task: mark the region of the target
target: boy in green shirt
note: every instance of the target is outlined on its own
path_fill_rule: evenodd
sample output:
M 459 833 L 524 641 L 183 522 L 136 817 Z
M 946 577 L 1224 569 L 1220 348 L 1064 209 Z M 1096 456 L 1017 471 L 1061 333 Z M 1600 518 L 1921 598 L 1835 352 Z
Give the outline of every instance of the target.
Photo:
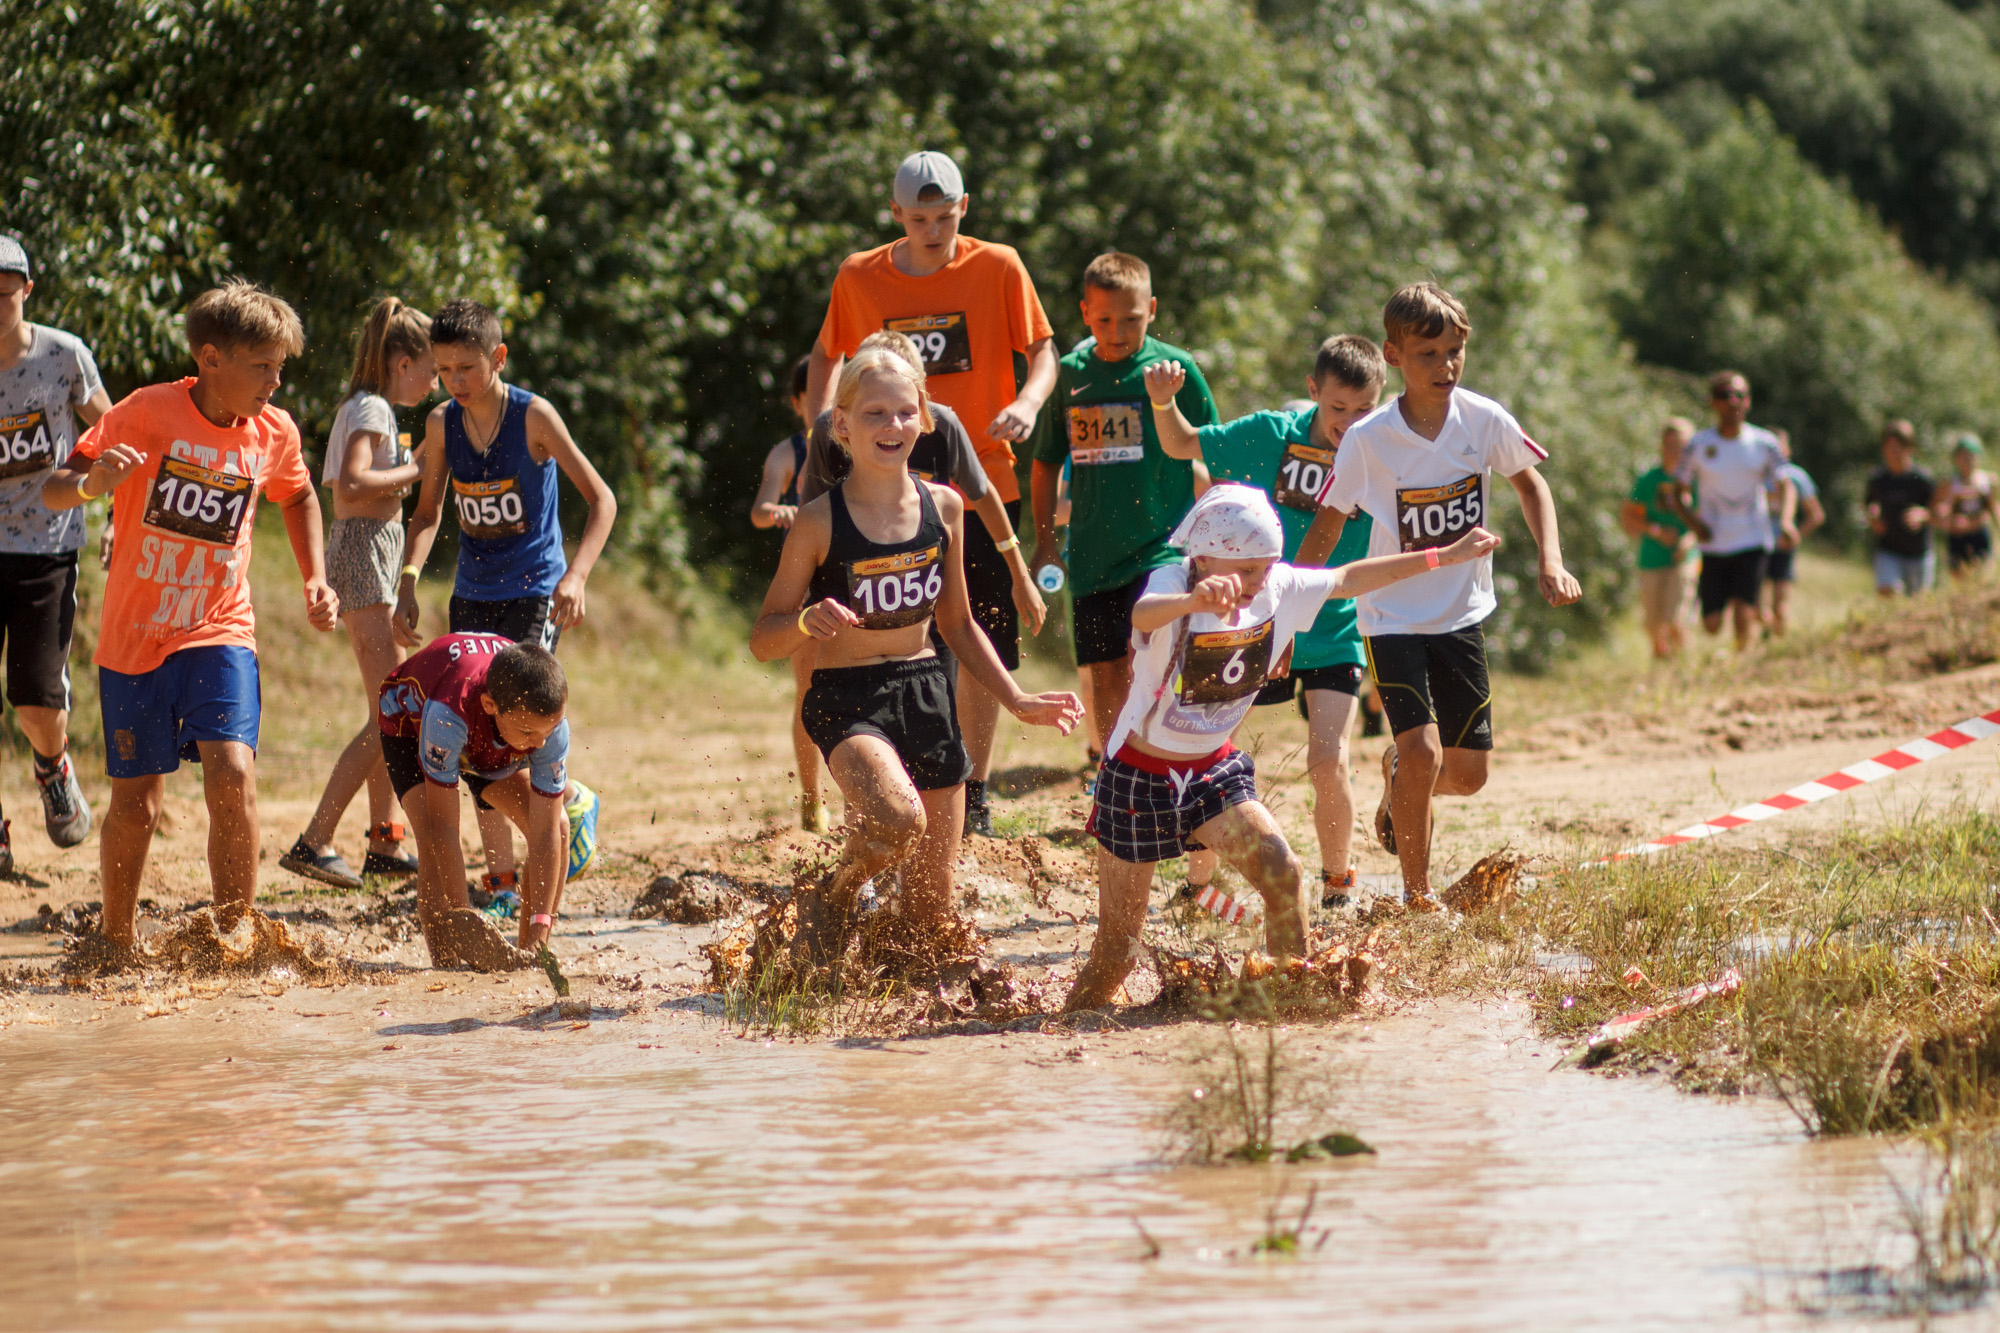
M 1284 530 L 1284 560 L 1296 566 L 1341 565 L 1367 555 L 1373 520 L 1359 510 L 1339 531 L 1336 545 L 1323 524 L 1313 540 L 1320 496 L 1330 479 L 1332 462 L 1346 428 L 1378 407 L 1386 372 L 1380 351 L 1370 340 L 1356 335 L 1335 335 L 1321 343 L 1307 386 L 1312 405 L 1302 410 L 1257 412 L 1224 424 L 1191 427 L 1173 401 L 1183 377 L 1177 364 L 1164 362 L 1147 369 L 1146 382 L 1162 447 L 1170 456 L 1201 460 L 1217 481 L 1237 481 L 1262 488 L 1272 496 Z M 1272 680 L 1256 700 L 1260 704 L 1283 703 L 1296 695 L 1309 727 L 1308 769 L 1316 795 L 1314 815 L 1322 856 L 1321 893 L 1324 906 L 1346 906 L 1355 881 L 1350 856 L 1353 828 L 1353 795 L 1349 777 L 1349 736 L 1366 663 L 1352 599 L 1329 599 L 1310 628 L 1295 638 L 1289 675 Z
M 1684 625 L 1691 590 L 1688 576 L 1694 536 L 1662 496 L 1678 485 L 1674 476 L 1694 429 L 1690 421 L 1675 416 L 1664 425 L 1659 447 L 1660 464 L 1640 474 L 1621 510 L 1621 523 L 1628 535 L 1640 541 L 1637 562 L 1645 627 L 1656 659 L 1665 660 L 1678 656 L 1684 645 Z
M 1160 442 L 1144 379 L 1148 368 L 1165 361 L 1185 366 L 1185 380 L 1175 397 L 1181 412 L 1196 425 L 1210 424 L 1217 415 L 1212 397 L 1190 353 L 1155 340 L 1147 331 L 1157 312 L 1148 265 L 1135 257 L 1113 251 L 1095 258 L 1084 272 L 1081 310 L 1093 338 L 1060 359 L 1057 386 L 1038 418 L 1033 445 L 1032 497 L 1037 565 L 1065 564 L 1073 596 L 1072 625 L 1077 664 L 1091 674 L 1093 741 L 1101 752 L 1124 706 L 1131 682 L 1131 609 L 1151 572 L 1180 558 L 1166 542 L 1195 500 L 1193 464 L 1167 455 Z M 1065 459 L 1071 464 L 1069 549 L 1061 559 L 1053 530 L 1057 491 Z

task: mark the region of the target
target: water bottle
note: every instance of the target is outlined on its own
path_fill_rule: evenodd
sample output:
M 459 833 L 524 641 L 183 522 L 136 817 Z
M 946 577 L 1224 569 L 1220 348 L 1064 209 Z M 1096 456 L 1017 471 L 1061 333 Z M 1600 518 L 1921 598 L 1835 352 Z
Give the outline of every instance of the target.
M 1037 585 L 1045 594 L 1053 594 L 1058 592 L 1065 586 L 1066 576 L 1060 567 L 1052 563 L 1041 566 L 1034 577 Z

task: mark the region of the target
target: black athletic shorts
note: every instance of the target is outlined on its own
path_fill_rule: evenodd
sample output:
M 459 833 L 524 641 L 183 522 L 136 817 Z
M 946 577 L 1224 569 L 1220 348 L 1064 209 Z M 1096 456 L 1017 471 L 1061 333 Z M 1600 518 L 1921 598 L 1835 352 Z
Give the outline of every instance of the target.
M 492 601 L 472 599 L 454 595 L 449 602 L 450 630 L 454 633 L 490 632 L 518 643 L 536 644 L 552 652 L 556 649 L 561 632 L 551 621 L 552 597 L 527 597 Z
M 399 802 L 409 792 L 427 780 L 422 770 L 418 736 L 381 735 L 380 739 L 386 767 Z M 461 780 L 473 796 L 476 808 L 486 810 L 495 808 L 485 801 L 483 793 L 492 782 L 501 779 L 490 779 L 472 774 L 461 774 Z
M 996 549 L 993 539 L 969 504 L 964 514 L 964 568 L 972 617 L 989 639 L 1002 665 L 1010 671 L 1017 670 L 1020 662 L 1018 613 L 1014 602 L 1012 577 L 1005 556 Z M 1004 506 L 1017 533 L 1022 508 L 1018 499 Z
M 1357 664 L 1341 664 L 1332 666 L 1296 669 L 1286 677 L 1269 680 L 1255 699 L 1254 706 L 1265 706 L 1285 703 L 1292 700 L 1296 694 L 1300 716 L 1307 717 L 1305 695 L 1313 690 L 1325 690 L 1358 697 L 1364 673 L 1364 668 Z
M 1169 860 L 1202 845 L 1193 839 L 1194 831 L 1231 807 L 1257 799 L 1254 765 L 1248 752 L 1233 749 L 1211 765 L 1173 763 L 1126 749 L 1102 762 L 1096 778 L 1088 830 L 1115 858 L 1132 864 Z
M 1701 615 L 1705 618 L 1722 614 L 1731 602 L 1740 602 L 1753 607 L 1759 604 L 1767 567 L 1768 552 L 1761 548 L 1751 548 L 1737 552 L 1720 554 L 1703 553 L 1697 589 Z
M 1796 549 L 1774 549 L 1767 553 L 1765 580 L 1772 583 L 1792 583 L 1796 582 L 1795 569 Z
M 1444 634 L 1389 635 L 1364 638 L 1372 678 L 1392 735 L 1436 723 L 1445 747 L 1485 751 L 1493 748 L 1488 667 L 1484 648 L 1483 625 Z
M 1076 597 L 1072 605 L 1072 628 L 1077 666 L 1121 660 L 1129 653 L 1132 630 L 1131 612 L 1151 572 L 1126 585 Z
M 1955 571 L 1970 565 L 1987 562 L 1992 556 L 1992 541 L 1990 531 L 1984 528 L 1971 533 L 1948 535 L 1946 539 L 1948 568 Z
M 833 750 L 852 735 L 874 735 L 892 745 L 918 790 L 939 790 L 959 785 L 968 778 L 972 766 L 962 743 L 954 710 L 950 674 L 938 657 L 837 668 L 816 668 L 801 706 L 802 723 L 809 737 L 830 763 Z
M 77 602 L 78 554 L 72 552 L 56 555 L 0 553 L 0 630 L 5 636 L 6 699 L 17 708 L 23 706 L 65 710 L 72 706 L 68 666 Z

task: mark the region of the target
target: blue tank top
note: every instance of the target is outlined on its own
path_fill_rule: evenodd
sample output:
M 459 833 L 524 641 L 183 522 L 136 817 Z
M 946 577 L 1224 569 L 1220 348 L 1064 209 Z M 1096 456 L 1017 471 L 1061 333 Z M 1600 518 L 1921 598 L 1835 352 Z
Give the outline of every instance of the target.
M 502 421 L 484 454 L 473 450 L 465 430 L 463 409 L 454 401 L 445 406 L 445 440 L 451 499 L 462 530 L 454 595 L 483 602 L 550 596 L 567 568 L 557 510 L 557 467 L 553 460 L 535 463 L 527 441 L 526 413 L 534 395 L 510 385 Z

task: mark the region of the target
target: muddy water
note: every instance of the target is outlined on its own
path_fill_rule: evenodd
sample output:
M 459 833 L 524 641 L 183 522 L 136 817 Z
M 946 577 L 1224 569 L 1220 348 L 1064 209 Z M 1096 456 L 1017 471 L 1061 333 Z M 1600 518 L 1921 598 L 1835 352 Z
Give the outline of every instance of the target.
M 1200 1328 L 1433 1329 L 1783 1327 L 1804 1321 L 1783 1308 L 1783 1266 L 1872 1235 L 1889 1208 L 1882 1167 L 1869 1146 L 1808 1144 L 1781 1108 L 1685 1097 L 1656 1082 L 1547 1072 L 1554 1051 L 1528 1036 L 1520 1011 L 1458 1009 L 1388 1020 L 1338 1039 L 1363 1082 L 1349 1118 L 1382 1154 L 1307 1168 L 1168 1169 L 1153 1165 L 1152 1115 L 1179 1075 L 1165 1055 L 1188 1034 L 1171 1030 L 1103 1037 L 1015 1034 L 854 1046 L 737 1041 L 702 1023 L 653 1015 L 543 1030 L 373 1018 L 363 1041 L 214 1023 L 138 1024 L 9 1034 L 0 1067 L 0 1326 L 22 1329 Z M 1249 1258 L 1278 1182 L 1319 1182 L 1326 1247 L 1299 1259 Z M 1134 1216 L 1165 1250 L 1145 1262 Z

